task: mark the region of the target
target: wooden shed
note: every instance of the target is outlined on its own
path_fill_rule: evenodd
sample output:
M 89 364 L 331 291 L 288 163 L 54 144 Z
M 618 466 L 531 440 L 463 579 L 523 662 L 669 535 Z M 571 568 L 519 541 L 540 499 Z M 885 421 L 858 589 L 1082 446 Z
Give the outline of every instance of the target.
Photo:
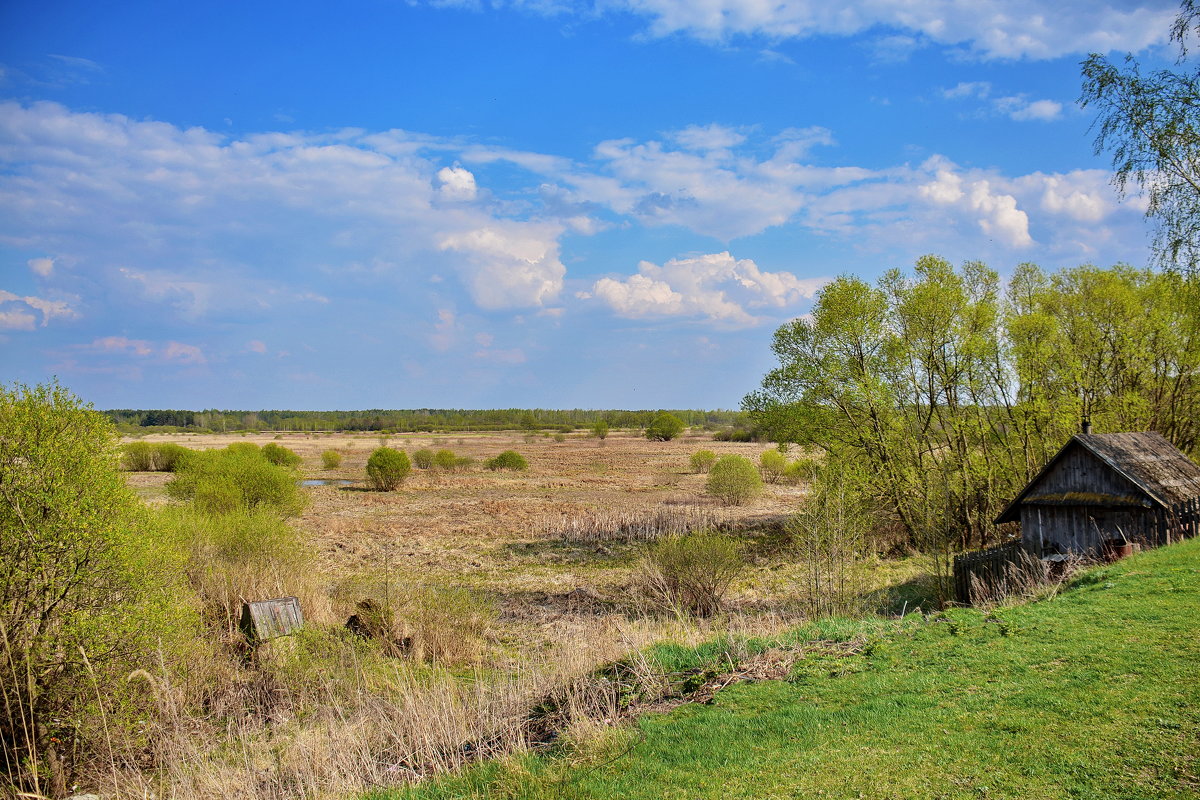
M 1020 522 L 1023 548 L 1041 557 L 1060 553 L 1098 554 L 1108 540 L 1124 540 L 1146 546 L 1158 546 L 1200 533 L 1200 467 L 1157 432 L 1097 434 L 1085 433 L 1074 435 L 996 519 L 997 523 Z

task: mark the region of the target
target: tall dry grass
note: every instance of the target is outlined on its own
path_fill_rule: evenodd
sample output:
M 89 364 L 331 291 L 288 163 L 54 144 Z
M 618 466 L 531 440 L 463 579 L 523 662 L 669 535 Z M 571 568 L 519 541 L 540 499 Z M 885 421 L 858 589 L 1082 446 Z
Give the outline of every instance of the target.
M 345 796 L 380 787 L 400 787 L 483 758 L 526 751 L 562 737 L 584 742 L 617 717 L 627 702 L 627 687 L 596 671 L 597 664 L 621 659 L 624 681 L 636 684 L 641 695 L 650 699 L 671 692 L 671 682 L 641 651 L 662 634 L 633 626 L 507 664 L 502 671 L 490 664 L 453 672 L 408 659 L 387 658 L 362 641 L 325 630 L 274 642 L 243 663 L 214 651 L 183 679 L 164 665 L 130 678 L 146 688 L 146 735 L 141 748 L 132 740 L 113 742 L 108 763 L 93 771 L 94 786 L 106 797 L 266 800 Z M 673 638 L 692 645 L 713 634 L 711 628 L 676 626 Z
M 619 543 L 649 542 L 668 536 L 683 535 L 719 527 L 722 521 L 711 509 L 696 505 L 666 506 L 651 513 L 634 510 L 616 509 L 589 510 L 570 515 L 564 514 L 544 516 L 534 528 L 543 537 L 573 543 L 587 544 L 612 542 Z

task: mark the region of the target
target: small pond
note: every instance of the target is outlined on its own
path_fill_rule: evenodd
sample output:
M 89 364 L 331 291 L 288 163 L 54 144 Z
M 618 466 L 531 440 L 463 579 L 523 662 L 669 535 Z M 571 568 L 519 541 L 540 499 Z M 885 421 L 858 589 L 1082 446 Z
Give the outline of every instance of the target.
M 302 487 L 324 486 L 349 486 L 356 482 L 345 479 L 303 479 L 297 482 Z

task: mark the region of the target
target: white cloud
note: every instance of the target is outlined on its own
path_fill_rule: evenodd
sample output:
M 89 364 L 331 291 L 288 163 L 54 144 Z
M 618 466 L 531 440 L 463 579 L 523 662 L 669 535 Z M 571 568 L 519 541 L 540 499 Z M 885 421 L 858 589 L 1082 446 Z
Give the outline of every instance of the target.
M 158 345 L 143 339 L 132 339 L 122 336 L 108 336 L 93 340 L 82 348 L 95 353 L 101 353 L 121 355 L 130 355 L 145 359 L 153 358 L 161 362 L 170 362 L 188 365 L 206 364 L 207 360 L 201 348 L 194 345 L 171 341 Z
M 45 257 L 30 259 L 27 262 L 27 266 L 37 275 L 44 278 L 50 276 L 53 270 L 55 262 L 53 258 Z
M 246 342 L 245 348 L 247 352 L 259 354 L 267 354 L 267 346 L 262 340 L 251 340 Z
M 1021 96 L 1008 97 L 999 98 L 994 102 L 998 111 L 1016 121 L 1050 121 L 1060 118 L 1064 106 L 1059 102 L 1046 99 L 1030 101 Z
M 110 273 L 123 280 L 101 287 L 120 293 L 133 284 L 144 298 L 166 304 L 192 319 L 226 311 L 269 307 L 275 303 L 322 299 L 305 284 L 305 269 L 325 281 L 327 273 L 358 264 L 377 264 L 385 272 L 444 270 L 458 244 L 475 254 L 470 263 L 500 256 L 476 231 L 499 231 L 510 246 L 499 249 L 520 262 L 527 242 L 536 241 L 543 255 L 520 269 L 508 291 L 487 291 L 479 266 L 463 270 L 472 292 L 493 305 L 537 304 L 552 295 L 558 282 L 557 239 L 567 228 L 563 222 L 535 218 L 535 211 L 518 215 L 479 190 L 470 169 L 437 163 L 462 145 L 406 131 L 255 134 L 236 139 L 199 128 L 183 129 L 164 123 L 133 120 L 117 114 L 75 113 L 58 104 L 2 102 L 0 116 L 0 238 L 75 256 L 81 271 L 105 282 Z M 585 234 L 601 227 L 575 210 L 572 231 Z M 277 269 L 285 263 L 292 270 L 282 279 Z
M 1011 195 L 996 191 L 988 179 L 966 181 L 954 171 L 952 165 L 940 163 L 937 169 L 935 179 L 918 187 L 918 193 L 934 204 L 942 206 L 959 206 L 973 214 L 978 225 L 986 234 L 1001 239 L 1008 247 L 1021 248 L 1034 244 L 1029 232 L 1028 214 L 1018 208 L 1016 198 Z
M 166 345 L 162 353 L 165 360 L 186 364 L 204 364 L 207 360 L 201 349 L 193 345 L 170 341 Z
M 23 306 L 27 308 L 8 308 L 9 320 L 14 321 L 20 321 L 19 329 L 26 329 L 24 320 L 29 313 L 28 309 L 40 312 L 42 320 L 41 325 L 45 328 L 54 317 L 74 318 L 79 316 L 77 312 L 67 301 L 49 300 L 35 296 L 20 296 L 4 290 L 0 290 L 0 306 L 13 305 Z M 7 327 L 19 327 L 11 322 Z
M 540 226 L 504 224 L 498 221 L 494 225 L 444 237 L 440 248 L 463 254 L 466 258 L 462 267 L 472 299 L 482 308 L 495 309 L 541 306 L 555 298 L 561 290 L 566 269 L 559 260 L 557 238 L 563 229 L 553 225 Z
M 119 336 L 110 336 L 97 339 L 91 343 L 90 348 L 99 352 L 123 353 L 128 352 L 140 357 L 149 357 L 154 351 L 151 343 L 145 340 L 128 338 Z
M 940 93 L 944 99 L 957 99 L 973 97 L 983 98 L 988 96 L 991 90 L 991 83 L 984 81 L 979 82 L 960 82 L 953 87 L 946 89 L 942 89 Z
M 455 343 L 459 329 L 455 312 L 448 308 L 438 309 L 437 320 L 433 326 L 433 332 L 429 337 L 430 344 L 437 352 L 445 352 Z
M 905 49 L 914 48 L 922 41 L 966 49 L 982 58 L 1050 58 L 1093 51 L 1140 50 L 1163 41 L 1178 4 L 1163 2 L 1127 7 L 1112 0 L 1099 3 L 1071 0 L 1050 4 L 1037 0 L 976 0 L 967 4 L 958 0 L 858 0 L 840 3 L 803 0 L 612 0 L 606 7 L 623 9 L 650 18 L 649 33 L 660 36 L 682 33 L 705 41 L 722 42 L 734 36 L 757 36 L 773 40 L 831 35 L 850 36 L 879 28 L 893 32 L 880 38 L 885 41 L 899 38 Z M 898 50 L 900 43 L 891 43 L 890 50 Z
M 735 326 L 748 326 L 761 322 L 747 309 L 784 308 L 812 295 L 828 281 L 824 278 L 801 279 L 788 272 L 763 272 L 751 259 L 736 260 L 727 251 L 689 258 L 668 260 L 662 267 L 646 261 L 639 262 L 638 273 L 623 279 L 604 278 L 596 281 L 582 299 L 596 298 L 606 303 L 620 316 L 635 318 L 666 316 L 694 316 Z
M 15 330 L 33 330 L 36 325 L 36 319 L 33 314 L 21 309 L 13 309 L 11 310 L 0 310 L 0 329 Z
M 474 175 L 468 170 L 458 166 L 441 168 L 436 175 L 440 184 L 439 193 L 442 198 L 449 201 L 467 201 L 474 200 L 477 194 L 477 188 Z
M 696 151 L 726 150 L 740 144 L 746 140 L 746 136 L 735 129 L 713 123 L 707 126 L 694 125 L 673 133 L 669 136 L 684 149 Z

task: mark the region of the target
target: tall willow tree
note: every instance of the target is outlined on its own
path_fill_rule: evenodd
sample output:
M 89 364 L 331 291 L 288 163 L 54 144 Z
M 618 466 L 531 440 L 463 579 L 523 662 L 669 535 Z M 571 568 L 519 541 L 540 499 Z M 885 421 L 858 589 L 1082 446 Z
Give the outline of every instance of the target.
M 1196 449 L 1200 397 L 1200 334 L 1193 309 L 1200 303 L 1196 280 L 1121 267 L 1083 267 L 1047 275 L 1034 265 L 1018 266 L 1005 293 L 995 272 L 973 261 L 957 269 L 940 257 L 926 256 L 917 261 L 913 276 L 890 270 L 873 286 L 853 277 L 838 278 L 821 292 L 810 317 L 792 321 L 777 330 L 772 347 L 780 363 L 743 402 L 755 421 L 775 439 L 824 448 L 831 469 L 855 475 L 860 490 L 882 514 L 894 519 L 921 549 L 948 554 L 952 550 L 991 543 L 999 536 L 991 520 L 1087 416 L 1099 430 L 1158 430 L 1186 449 Z

